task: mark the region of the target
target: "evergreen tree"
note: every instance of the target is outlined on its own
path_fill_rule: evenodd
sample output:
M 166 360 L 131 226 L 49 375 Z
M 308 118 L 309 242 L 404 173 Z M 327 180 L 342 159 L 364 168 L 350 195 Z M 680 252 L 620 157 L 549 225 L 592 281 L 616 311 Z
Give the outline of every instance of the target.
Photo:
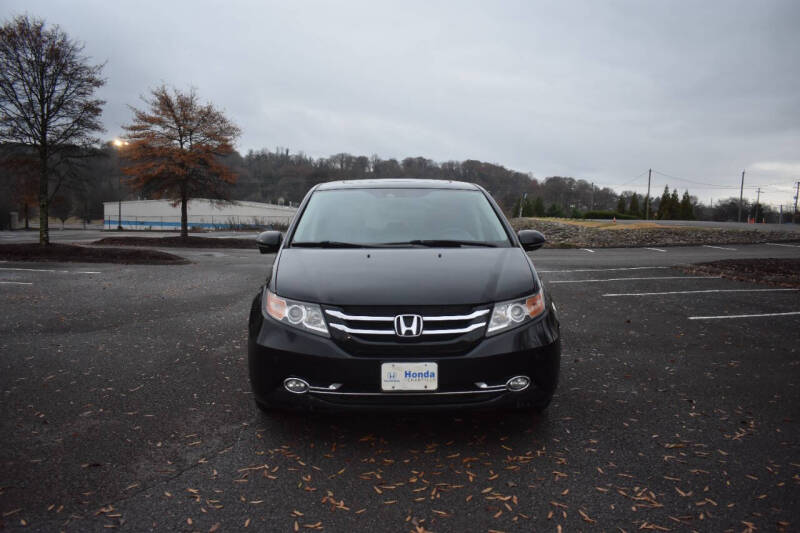
M 545 208 L 544 203 L 541 197 L 537 196 L 534 201 L 534 216 L 541 217 L 545 216 Z
M 668 219 L 672 220 L 680 219 L 680 202 L 678 194 L 677 189 L 673 189 L 673 190 L 670 196 L 669 207 L 668 213 L 669 213 Z
M 553 203 L 552 203 L 547 210 L 546 215 L 546 216 L 551 217 L 563 217 L 564 215 L 563 211 L 562 210 L 557 204 Z
M 665 188 L 660 200 L 658 210 L 656 217 L 658 219 L 668 219 L 669 215 L 670 197 L 669 188 L 668 190 L 668 184 Z
M 680 204 L 680 219 L 685 220 L 693 220 L 695 219 L 693 207 L 691 201 L 689 194 L 687 189 L 683 195 Z
M 628 213 L 634 216 L 641 218 L 642 216 L 640 211 L 638 194 L 635 193 L 631 196 L 628 211 Z
M 533 202 L 528 198 L 526 198 L 523 204 L 522 211 L 522 217 L 531 217 L 535 216 Z
M 626 202 L 624 196 L 620 196 L 617 203 L 616 212 L 619 214 L 625 214 L 626 208 Z

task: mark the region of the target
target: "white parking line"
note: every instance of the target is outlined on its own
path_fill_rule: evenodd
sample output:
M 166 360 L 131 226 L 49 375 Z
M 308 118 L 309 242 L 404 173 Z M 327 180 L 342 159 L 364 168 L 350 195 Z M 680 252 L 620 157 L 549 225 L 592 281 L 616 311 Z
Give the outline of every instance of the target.
M 646 247 L 645 249 L 653 251 L 661 252 L 665 252 L 667 251 L 663 249 L 653 248 L 648 248 Z
M 595 251 L 587 248 L 585 248 L 581 249 L 581 250 L 592 253 L 595 253 Z
M 715 249 L 725 250 L 732 251 L 736 251 L 736 249 L 732 248 L 718 246 L 708 245 L 703 245 L 703 247 L 705 247 Z
M 558 270 L 537 270 L 538 273 L 562 273 L 585 272 L 615 271 L 639 270 L 660 269 L 668 269 L 673 267 L 667 266 L 643 266 L 641 267 L 627 267 L 609 268 L 587 269 Z
M 759 314 L 732 315 L 712 316 L 701 316 L 687 317 L 691 320 L 703 320 L 724 319 L 745 318 L 768 317 L 783 316 L 800 315 L 800 311 L 795 311 L 793 312 Z
M 654 292 L 632 293 L 611 293 L 601 295 L 604 297 L 615 297 L 638 296 L 656 296 L 665 295 L 688 294 L 713 293 L 722 293 L 755 292 L 765 292 L 800 291 L 800 289 L 784 288 L 776 288 L 774 289 L 713 289 L 703 290 L 681 291 Z
M 690 279 L 720 279 L 722 276 L 668 276 L 666 277 L 632 277 L 618 278 L 600 279 L 578 280 L 561 280 L 549 281 L 548 284 L 571 283 L 579 283 L 602 282 L 622 281 L 643 280 L 656 280 L 679 279 L 685 280 Z
M 4 267 L 0 267 L 0 270 L 21 271 L 44 272 L 49 272 L 53 273 L 58 272 L 67 272 L 65 271 L 58 271 L 51 269 L 40 269 L 22 268 Z
M 773 243 L 764 243 L 764 244 L 773 246 L 790 247 L 800 248 L 800 245 L 785 244 Z
M 6 281 L 0 281 L 0 284 L 5 284 L 24 285 L 32 285 L 32 283 L 30 282 L 24 282 Z
M 0 267 L 0 270 L 5 271 L 22 271 L 37 272 L 60 273 L 65 273 L 88 274 L 99 274 L 102 272 L 96 271 L 71 271 L 65 270 L 43 269 L 22 268 L 4 267 Z

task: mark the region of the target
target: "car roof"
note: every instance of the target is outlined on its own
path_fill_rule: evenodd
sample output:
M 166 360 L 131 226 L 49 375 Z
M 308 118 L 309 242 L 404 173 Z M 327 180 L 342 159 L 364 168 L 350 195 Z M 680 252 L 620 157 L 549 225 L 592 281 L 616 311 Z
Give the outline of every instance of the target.
M 317 186 L 317 190 L 354 189 L 363 188 L 414 188 L 437 189 L 479 190 L 478 186 L 474 184 L 465 182 L 445 180 L 423 179 L 365 179 L 361 180 L 345 180 L 321 183 Z

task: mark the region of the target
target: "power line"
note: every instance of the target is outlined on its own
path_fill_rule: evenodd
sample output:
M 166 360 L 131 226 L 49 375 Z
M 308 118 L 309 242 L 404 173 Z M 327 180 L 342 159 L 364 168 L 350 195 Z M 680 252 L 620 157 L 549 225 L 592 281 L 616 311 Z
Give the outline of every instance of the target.
M 649 172 L 649 170 L 646 170 L 634 178 L 627 182 L 622 184 L 616 185 L 609 185 L 612 187 L 623 187 L 638 180 L 640 178 Z
M 645 170 L 637 176 L 626 182 L 621 184 L 606 184 L 598 183 L 598 187 L 603 186 L 601 187 L 612 188 L 623 187 L 628 185 L 638 180 L 643 176 L 648 173 L 648 170 Z
M 694 184 L 703 186 L 708 188 L 729 189 L 735 189 L 738 187 L 732 186 L 727 186 L 707 183 L 689 179 L 679 177 L 668 174 L 655 170 L 653 172 L 665 177 Z M 749 186 L 745 188 L 756 188 L 756 186 Z

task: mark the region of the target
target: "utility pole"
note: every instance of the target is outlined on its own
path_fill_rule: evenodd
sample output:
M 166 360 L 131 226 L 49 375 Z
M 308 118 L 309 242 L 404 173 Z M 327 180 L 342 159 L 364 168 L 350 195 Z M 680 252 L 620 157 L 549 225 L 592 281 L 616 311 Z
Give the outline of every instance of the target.
M 650 195 L 651 179 L 652 169 L 648 169 L 648 186 L 646 200 L 645 199 L 646 207 L 646 220 L 649 220 L 650 204 Z
M 793 223 L 797 223 L 798 203 L 798 197 L 800 194 L 800 181 L 796 181 L 796 193 L 794 197 L 794 209 L 792 217 Z
M 523 210 L 523 206 L 527 197 L 527 192 L 524 192 L 520 200 L 520 205 L 519 209 L 518 218 L 522 217 Z
M 754 214 L 754 223 L 758 223 L 758 215 L 760 196 L 760 187 L 758 187 L 757 190 L 757 200 L 755 205 Z
M 742 173 L 740 189 L 740 198 L 739 202 L 738 217 L 736 221 L 741 222 L 742 207 L 743 195 L 743 185 L 745 173 L 743 169 Z
M 591 200 L 590 210 L 593 210 L 594 206 L 594 194 L 595 186 L 593 182 L 591 184 L 592 189 Z

